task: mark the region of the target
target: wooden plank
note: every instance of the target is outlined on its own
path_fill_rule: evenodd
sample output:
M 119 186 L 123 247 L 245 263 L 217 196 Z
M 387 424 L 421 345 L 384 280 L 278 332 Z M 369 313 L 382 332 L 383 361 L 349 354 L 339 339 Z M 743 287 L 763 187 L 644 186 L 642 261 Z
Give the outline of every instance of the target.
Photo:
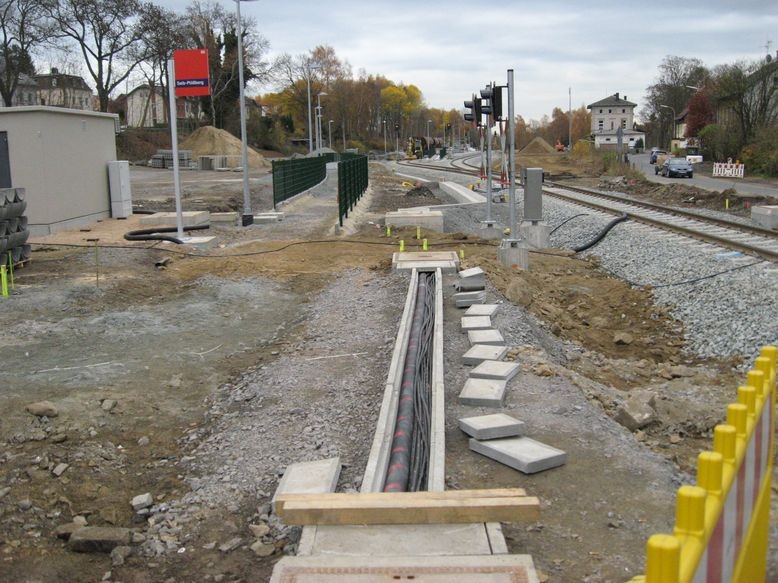
M 476 522 L 509 522 L 539 519 L 539 502 L 537 498 L 523 495 L 523 490 L 515 489 L 508 494 L 504 489 L 492 495 L 484 495 L 484 491 L 457 491 L 437 492 L 348 494 L 340 493 L 285 496 L 276 500 L 276 512 L 285 523 L 296 525 L 405 524 L 471 523 Z
M 435 500 L 492 498 L 511 497 L 526 497 L 526 491 L 522 488 L 500 488 L 496 489 L 460 490 L 405 492 L 395 493 L 371 492 L 352 494 L 335 494 L 340 497 L 354 497 L 359 504 L 370 503 L 371 501 L 398 500 L 400 505 L 405 504 L 407 497 L 414 497 L 420 501 L 424 500 L 435 501 Z M 320 504 L 324 505 L 331 502 L 330 493 L 315 494 L 311 493 L 284 493 L 275 500 L 276 510 L 283 507 L 284 503 L 288 501 L 306 502 L 312 505 Z

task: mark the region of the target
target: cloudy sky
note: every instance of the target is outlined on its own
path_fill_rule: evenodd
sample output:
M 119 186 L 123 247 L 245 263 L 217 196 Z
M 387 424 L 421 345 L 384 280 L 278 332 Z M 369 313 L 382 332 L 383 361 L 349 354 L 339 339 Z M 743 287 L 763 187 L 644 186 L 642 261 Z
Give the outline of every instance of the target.
M 374 74 L 381 74 L 394 81 L 419 86 L 429 106 L 461 109 L 464 98 L 490 81 L 504 82 L 507 68 L 515 69 L 517 113 L 536 120 L 556 106 L 568 107 L 568 87 L 572 87 L 573 106 L 588 104 L 618 91 L 641 106 L 646 87 L 655 79 L 659 62 L 668 54 L 700 58 L 708 66 L 736 60 L 765 57 L 768 40 L 773 56 L 778 48 L 778 3 L 744 0 L 722 2 L 701 0 L 684 4 L 652 1 L 564 1 L 556 2 L 508 0 L 488 2 L 383 0 L 356 1 L 260 0 L 241 4 L 242 13 L 255 17 L 261 33 L 269 40 L 273 53 L 301 54 L 320 44 L 333 46 L 338 56 L 351 64 L 355 74 L 361 69 Z M 186 5 L 186 0 L 156 0 L 161 4 L 178 11 Z M 225 6 L 235 6 L 230 0 L 221 0 Z

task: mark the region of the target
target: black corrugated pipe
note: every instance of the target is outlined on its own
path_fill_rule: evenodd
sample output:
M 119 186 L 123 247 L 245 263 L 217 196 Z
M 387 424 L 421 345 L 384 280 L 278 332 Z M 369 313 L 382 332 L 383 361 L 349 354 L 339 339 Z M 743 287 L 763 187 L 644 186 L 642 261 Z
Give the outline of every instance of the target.
M 167 241 L 183 245 L 182 241 L 175 237 L 157 234 L 160 233 L 173 233 L 177 232 L 177 227 L 162 227 L 158 228 L 141 229 L 128 232 L 124 234 L 124 239 L 131 241 L 148 241 L 152 240 Z M 199 226 L 191 226 L 182 228 L 186 232 L 191 231 L 208 229 L 210 225 L 201 225 Z
M 600 242 L 614 226 L 628 219 L 627 214 L 623 214 L 615 219 L 614 219 L 605 226 L 602 231 L 595 236 L 592 240 L 580 246 L 574 247 L 573 251 L 577 253 L 588 249 L 594 246 Z

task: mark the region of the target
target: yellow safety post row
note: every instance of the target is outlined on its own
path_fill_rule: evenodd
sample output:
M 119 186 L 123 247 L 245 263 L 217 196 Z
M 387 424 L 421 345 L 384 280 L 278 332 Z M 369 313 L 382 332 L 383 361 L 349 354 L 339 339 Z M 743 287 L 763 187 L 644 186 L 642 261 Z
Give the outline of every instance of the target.
M 747 376 L 746 384 L 737 388 L 737 402 L 728 405 L 726 423 L 714 427 L 713 451 L 699 453 L 696 486 L 686 485 L 680 487 L 677 494 L 676 519 L 673 534 L 655 534 L 648 539 L 646 553 L 646 574 L 632 579 L 632 583 L 750 583 L 765 580 L 767 563 L 772 466 L 774 451 L 774 414 L 776 403 L 776 363 L 778 359 L 778 346 L 764 346 Z
M 8 285 L 6 271 L 6 266 L 1 264 L 0 269 L 0 294 L 4 297 L 8 297 Z

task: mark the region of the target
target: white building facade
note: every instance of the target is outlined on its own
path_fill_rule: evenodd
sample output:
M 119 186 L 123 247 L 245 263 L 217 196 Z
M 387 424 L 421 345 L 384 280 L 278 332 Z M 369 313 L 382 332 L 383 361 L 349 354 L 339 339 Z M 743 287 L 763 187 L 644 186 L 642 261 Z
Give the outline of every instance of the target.
M 645 134 L 634 129 L 634 110 L 638 105 L 627 100 L 625 95 L 623 99 L 618 92 L 586 107 L 591 110 L 591 130 L 596 148 L 617 149 L 618 145 L 618 132 L 621 128 L 624 151 L 634 149 L 640 140 L 645 148 Z

